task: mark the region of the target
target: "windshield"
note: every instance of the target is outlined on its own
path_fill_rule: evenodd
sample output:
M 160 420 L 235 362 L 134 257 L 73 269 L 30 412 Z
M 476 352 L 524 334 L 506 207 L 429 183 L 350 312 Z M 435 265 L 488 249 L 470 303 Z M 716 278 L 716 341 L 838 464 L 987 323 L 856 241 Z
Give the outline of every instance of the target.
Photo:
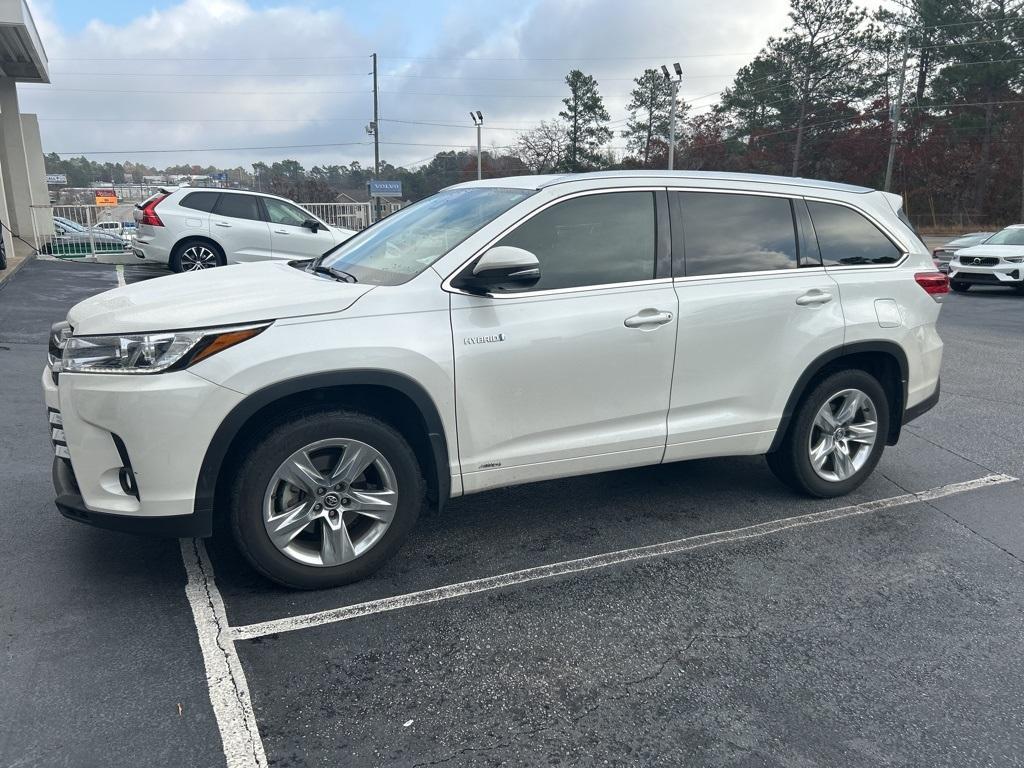
M 991 237 L 984 243 L 987 245 L 1005 245 L 1024 246 L 1024 228 L 1012 227 L 1002 230 Z
M 85 227 L 82 226 L 71 220 L 61 217 L 56 217 L 55 215 L 54 219 L 57 223 L 62 225 L 67 229 L 76 232 L 86 232 Z
M 532 194 L 535 190 L 481 187 L 446 190 L 398 211 L 348 240 L 324 259 L 321 266 L 346 272 L 359 282 L 377 285 L 398 285 L 410 280 L 482 227 Z

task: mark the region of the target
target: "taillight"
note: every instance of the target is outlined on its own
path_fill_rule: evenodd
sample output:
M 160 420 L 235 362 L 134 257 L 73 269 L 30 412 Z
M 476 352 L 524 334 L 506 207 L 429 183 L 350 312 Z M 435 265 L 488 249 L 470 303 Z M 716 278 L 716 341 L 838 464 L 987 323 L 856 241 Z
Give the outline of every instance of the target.
M 932 272 L 919 272 L 914 275 L 915 280 L 924 291 L 938 300 L 939 296 L 949 293 L 949 280 L 947 275 L 938 271 Z
M 141 209 L 141 217 L 139 223 L 154 226 L 165 226 L 155 211 L 155 206 L 168 196 L 168 194 L 164 194 L 153 198 L 144 204 Z

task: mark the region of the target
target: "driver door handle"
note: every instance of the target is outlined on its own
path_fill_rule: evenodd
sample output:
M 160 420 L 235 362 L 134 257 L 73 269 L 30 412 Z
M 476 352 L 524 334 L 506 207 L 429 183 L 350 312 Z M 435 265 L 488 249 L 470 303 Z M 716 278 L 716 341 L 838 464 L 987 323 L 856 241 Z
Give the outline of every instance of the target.
M 796 304 L 801 306 L 820 305 L 825 304 L 833 300 L 833 294 L 826 292 L 817 289 L 813 289 L 808 291 L 796 299 Z
M 289 231 L 282 229 L 273 230 L 275 234 L 287 235 Z
M 645 329 L 649 330 L 672 321 L 673 315 L 671 312 L 659 311 L 655 309 L 645 309 L 637 314 L 629 317 L 624 320 L 625 327 L 633 329 Z

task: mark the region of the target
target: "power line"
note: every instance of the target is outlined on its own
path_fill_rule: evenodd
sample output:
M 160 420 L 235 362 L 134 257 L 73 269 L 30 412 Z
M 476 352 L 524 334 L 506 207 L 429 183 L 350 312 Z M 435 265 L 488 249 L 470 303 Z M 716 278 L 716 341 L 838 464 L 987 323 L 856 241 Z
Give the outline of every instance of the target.
M 404 56 L 380 55 L 380 59 L 403 61 L 513 62 L 517 61 L 530 62 L 616 61 L 659 61 L 670 58 L 679 59 L 694 59 L 751 56 L 757 53 L 739 52 L 737 53 L 716 53 L 681 55 L 677 54 L 667 54 L 663 56 L 630 56 L 518 57 L 474 57 L 470 56 L 454 57 Z M 178 56 L 150 57 L 61 57 L 48 59 L 52 62 L 60 61 L 137 62 L 197 61 L 202 62 L 233 61 L 279 61 L 283 60 L 306 61 L 347 60 L 369 60 L 369 54 L 359 56 L 324 56 L 302 57 L 278 56 L 243 57 L 182 57 Z

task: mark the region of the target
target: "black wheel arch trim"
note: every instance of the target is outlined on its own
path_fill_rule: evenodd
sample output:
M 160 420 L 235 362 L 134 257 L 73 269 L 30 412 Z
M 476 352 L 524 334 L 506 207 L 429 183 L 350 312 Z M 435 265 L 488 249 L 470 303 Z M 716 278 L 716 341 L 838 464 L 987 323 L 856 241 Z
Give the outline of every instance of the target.
M 218 427 L 206 451 L 197 481 L 194 505 L 194 515 L 201 524 L 205 536 L 212 535 L 214 506 L 219 476 L 233 441 L 250 418 L 261 409 L 280 399 L 305 392 L 348 386 L 378 386 L 394 390 L 410 399 L 417 408 L 427 427 L 427 435 L 435 466 L 438 508 L 443 508 L 450 496 L 451 488 L 448 443 L 439 410 L 431 397 L 423 387 L 411 378 L 392 371 L 369 369 L 351 370 L 304 375 L 272 384 L 249 395 L 231 410 Z
M 787 401 L 779 424 L 768 453 L 777 451 L 781 446 L 798 405 L 806 392 L 810 383 L 817 374 L 831 362 L 847 356 L 862 353 L 884 353 L 894 358 L 899 366 L 901 383 L 900 402 L 890 415 L 889 433 L 886 441 L 886 445 L 893 445 L 898 441 L 902 425 L 905 421 L 903 412 L 906 407 L 908 395 L 909 365 L 905 351 L 897 343 L 889 341 L 862 341 L 843 345 L 832 349 L 815 358 L 798 379 Z

